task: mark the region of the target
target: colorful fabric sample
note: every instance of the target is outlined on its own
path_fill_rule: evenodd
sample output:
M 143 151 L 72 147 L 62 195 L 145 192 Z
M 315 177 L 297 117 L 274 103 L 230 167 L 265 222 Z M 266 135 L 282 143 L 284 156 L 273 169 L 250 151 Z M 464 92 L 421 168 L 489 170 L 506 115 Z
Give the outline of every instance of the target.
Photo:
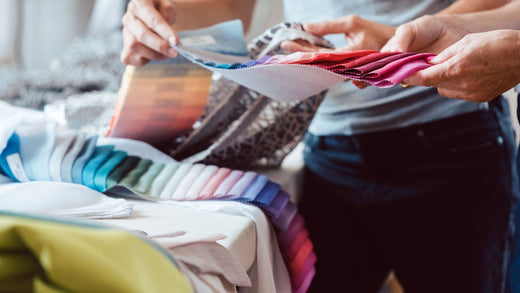
M 431 65 L 425 60 L 434 54 L 418 53 L 383 53 L 371 50 L 351 51 L 309 52 L 298 52 L 286 55 L 263 56 L 256 60 L 247 59 L 242 56 L 235 56 L 213 51 L 209 48 L 184 44 L 176 45 L 173 41 L 171 45 L 182 55 L 189 60 L 210 70 L 216 72 L 233 81 L 267 96 L 286 102 L 301 100 L 319 93 L 335 84 L 351 79 L 367 82 L 377 87 L 385 88 L 393 86 L 415 72 L 426 68 Z M 231 24 L 226 24 L 227 33 L 242 29 Z M 193 35 L 211 33 L 211 28 L 202 32 L 193 31 Z M 219 37 L 224 36 L 221 34 L 214 38 L 216 45 L 220 42 Z M 234 40 L 239 43 L 244 40 Z M 225 41 L 229 43 L 229 36 Z M 300 80 L 307 81 L 302 84 Z
M 275 229 L 285 263 L 292 280 L 292 292 L 304 292 L 313 276 L 316 259 L 302 216 L 298 213 L 296 205 L 290 201 L 290 197 L 277 183 L 270 181 L 268 177 L 251 171 L 246 172 L 217 167 L 213 165 L 157 162 L 129 154 L 121 148 L 117 149 L 111 144 L 96 145 L 97 137 L 86 138 L 81 134 L 73 134 L 73 138 L 68 137 L 64 144 L 69 149 L 82 147 L 82 151 L 76 153 L 71 171 L 71 177 L 83 185 L 92 189 L 110 194 L 128 196 L 153 200 L 176 200 L 180 201 L 197 200 L 230 200 L 249 203 L 258 207 L 267 215 Z M 59 144 L 64 136 L 73 133 L 59 128 L 46 127 L 44 140 L 41 132 L 33 131 L 34 138 L 30 135 L 31 131 L 26 131 L 24 139 L 20 141 L 17 131 L 13 133 L 0 154 L 0 165 L 2 172 L 11 178 L 19 181 L 31 179 L 22 177 L 27 166 L 23 156 L 14 164 L 8 159 L 19 154 L 20 149 L 25 148 L 27 154 L 38 154 L 30 148 L 39 148 L 32 141 L 44 142 L 48 146 Z M 36 158 L 34 163 L 49 171 L 49 165 L 60 166 L 59 159 L 65 160 L 68 154 L 63 150 L 51 159 L 52 148 L 45 148 L 44 155 L 33 155 L 28 158 Z M 79 146 L 71 145 L 73 141 L 79 141 Z M 47 179 L 57 178 L 62 180 L 66 178 L 53 176 Z

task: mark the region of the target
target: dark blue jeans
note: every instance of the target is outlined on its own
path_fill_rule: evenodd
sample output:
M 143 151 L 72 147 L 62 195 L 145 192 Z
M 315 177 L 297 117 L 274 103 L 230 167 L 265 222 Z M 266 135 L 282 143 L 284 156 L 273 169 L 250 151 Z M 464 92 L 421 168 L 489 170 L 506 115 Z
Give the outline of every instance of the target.
M 515 169 L 512 162 L 515 151 L 507 104 L 500 104 L 487 111 L 481 111 L 406 128 L 352 136 L 316 136 L 306 134 L 304 191 L 300 206 L 318 257 L 316 277 L 311 287 L 311 292 L 377 292 L 390 271 L 394 271 L 406 293 L 415 292 L 502 292 L 505 282 L 506 267 L 512 235 L 512 208 L 518 192 Z
M 509 266 L 508 275 L 508 283 L 507 281 L 508 288 L 507 292 L 512 293 L 520 293 L 520 228 L 520 204 L 517 204 L 515 211 L 515 225 L 516 229 L 514 235 L 514 242 Z M 516 162 L 518 170 L 520 170 L 520 149 L 517 154 Z M 517 116 L 520 120 L 520 104 L 518 104 L 517 112 Z M 519 93 L 517 101 L 520 102 L 520 95 Z M 519 181 L 520 183 L 520 176 Z

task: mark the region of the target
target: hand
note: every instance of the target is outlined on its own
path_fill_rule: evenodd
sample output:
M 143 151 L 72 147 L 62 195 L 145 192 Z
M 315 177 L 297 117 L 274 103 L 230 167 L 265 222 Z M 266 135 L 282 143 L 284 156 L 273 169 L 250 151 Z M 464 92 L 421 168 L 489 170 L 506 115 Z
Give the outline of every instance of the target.
M 411 85 L 434 86 L 438 88 L 439 94 L 446 97 L 461 99 L 474 102 L 487 102 L 520 83 L 520 31 L 510 30 L 497 30 L 483 33 L 469 34 L 459 41 L 442 52 L 430 61 L 434 66 L 418 72 L 405 79 L 405 82 Z
M 488 29 L 481 28 L 477 23 L 463 20 L 465 18 L 455 15 L 447 16 L 424 16 L 400 26 L 396 29 L 395 34 L 385 45 L 380 51 L 386 52 L 416 52 L 439 53 L 443 50 L 456 42 L 469 33 Z
M 385 43 L 394 35 L 395 28 L 364 19 L 354 15 L 351 15 L 328 21 L 304 24 L 304 28 L 309 32 L 316 35 L 323 36 L 329 34 L 343 33 L 349 45 L 336 49 L 342 51 L 369 50 L 380 50 Z M 320 51 L 331 50 L 311 46 L 302 42 L 284 42 L 281 47 L 291 52 L 298 51 Z M 362 89 L 370 84 L 353 80 L 353 84 Z
M 395 28 L 367 20 L 354 15 L 350 15 L 344 17 L 332 20 L 315 23 L 310 23 L 304 24 L 305 30 L 315 35 L 322 36 L 330 34 L 343 33 L 349 44 L 336 50 L 344 51 L 365 50 L 380 50 L 382 47 L 394 33 Z M 319 51 L 330 50 L 307 45 L 302 42 L 293 42 L 284 42 L 282 45 L 283 48 L 290 51 Z
M 123 49 L 121 55 L 121 60 L 123 64 L 128 65 L 143 66 L 151 60 L 156 59 L 162 60 L 171 57 L 176 57 L 178 53 L 171 47 L 168 40 L 171 38 L 177 40 L 177 36 L 171 25 L 176 21 L 176 8 L 172 1 L 166 0 L 133 0 L 129 3 L 127 11 L 122 20 L 123 26 Z

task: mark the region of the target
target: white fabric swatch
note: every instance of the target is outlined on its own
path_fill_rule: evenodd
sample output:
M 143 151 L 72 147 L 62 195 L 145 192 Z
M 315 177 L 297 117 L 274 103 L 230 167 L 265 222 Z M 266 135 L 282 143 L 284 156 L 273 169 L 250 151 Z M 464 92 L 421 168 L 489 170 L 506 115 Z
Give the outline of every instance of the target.
M 20 212 L 26 212 L 75 217 L 88 218 L 117 218 L 129 216 L 132 212 L 133 208 L 133 204 L 123 199 L 114 199 L 107 196 L 82 185 L 60 182 L 33 181 L 24 183 L 11 183 L 0 185 L 0 210 Z

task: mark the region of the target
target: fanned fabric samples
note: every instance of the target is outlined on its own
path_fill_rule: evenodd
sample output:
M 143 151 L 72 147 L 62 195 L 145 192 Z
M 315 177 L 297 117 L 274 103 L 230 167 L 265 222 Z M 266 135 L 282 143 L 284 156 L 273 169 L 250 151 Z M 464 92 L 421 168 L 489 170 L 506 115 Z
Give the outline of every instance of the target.
M 314 273 L 314 264 L 316 260 L 308 233 L 305 229 L 303 218 L 298 213 L 296 205 L 291 202 L 288 194 L 266 176 L 250 171 L 233 170 L 212 165 L 173 162 L 169 163 L 154 161 L 136 154 L 131 148 L 125 149 L 124 143 L 118 146 L 108 143 L 99 143 L 97 137 L 88 138 L 83 135 L 58 126 L 50 121 L 43 124 L 23 124 L 23 140 L 17 127 L 5 143 L 6 147 L 0 152 L 0 163 L 1 171 L 15 181 L 30 180 L 50 181 L 56 178 L 62 181 L 66 178 L 73 178 L 74 182 L 98 191 L 114 195 L 122 195 L 151 200 L 175 200 L 179 201 L 200 200 L 229 200 L 247 203 L 259 207 L 270 220 L 275 229 L 286 266 L 290 275 L 293 292 L 306 292 Z M 37 166 L 44 170 L 49 170 L 50 165 L 61 166 L 59 159 L 65 160 L 66 155 L 52 156 L 52 145 L 58 150 L 60 142 L 70 146 L 70 141 L 85 141 L 81 152 L 76 151 L 71 168 L 59 170 L 60 176 L 51 176 L 38 175 L 30 178 L 14 174 L 25 174 Z M 151 145 L 142 145 L 141 153 L 157 152 Z M 41 151 L 35 150 L 42 146 L 48 146 Z M 13 155 L 17 158 L 13 163 Z M 31 143 L 38 140 L 38 144 Z
M 222 32 L 242 30 L 235 21 L 200 31 L 194 31 L 190 37 L 197 37 L 204 40 L 211 40 L 200 44 L 189 42 L 176 45 L 172 42 L 172 46 L 188 59 L 231 80 L 267 96 L 286 102 L 301 100 L 327 89 L 337 83 L 352 79 L 366 82 L 380 88 L 385 88 L 393 86 L 415 72 L 431 66 L 426 60 L 435 55 L 426 53 L 384 53 L 377 51 L 365 50 L 361 51 L 299 52 L 287 55 L 262 56 L 255 60 L 246 59 L 241 55 L 237 56 L 219 52 L 208 46 L 223 43 L 229 43 L 229 38 L 218 39 L 226 35 Z

